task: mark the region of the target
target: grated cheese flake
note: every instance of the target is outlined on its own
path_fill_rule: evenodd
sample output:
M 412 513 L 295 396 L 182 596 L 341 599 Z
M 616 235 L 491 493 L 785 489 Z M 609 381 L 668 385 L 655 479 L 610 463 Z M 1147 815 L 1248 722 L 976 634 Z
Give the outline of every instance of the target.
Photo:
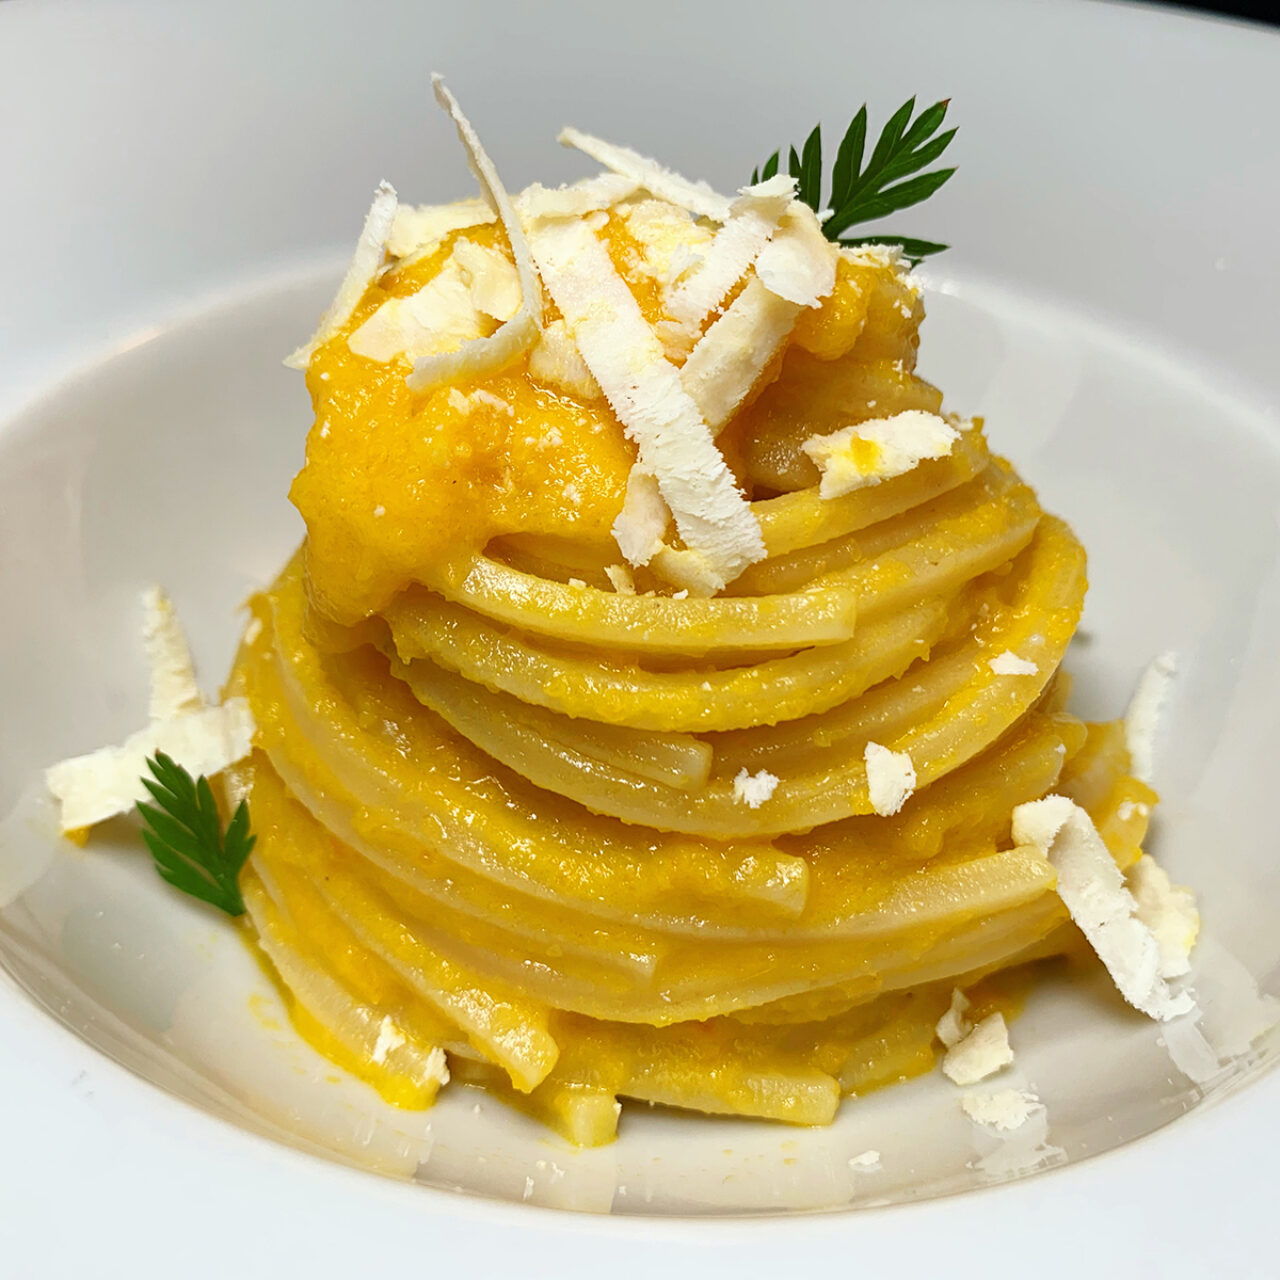
M 955 427 L 938 415 L 920 410 L 907 410 L 888 417 L 869 419 L 825 435 L 815 435 L 804 442 L 801 449 L 817 466 L 821 474 L 819 493 L 822 499 L 831 499 L 909 472 L 925 460 L 948 456 L 959 434 Z
M 680 371 L 681 384 L 694 401 L 711 431 L 716 434 L 727 424 L 793 329 L 801 307 L 770 292 L 757 280 L 752 280 L 698 341 Z
M 411 390 L 419 391 L 479 375 L 509 364 L 534 343 L 542 322 L 541 294 L 535 277 L 526 239 L 498 174 L 474 130 L 440 76 L 433 73 L 432 82 L 436 99 L 453 121 L 483 193 L 504 228 L 510 246 L 521 293 L 520 309 L 493 333 L 470 340 L 454 352 L 427 355 L 417 360 L 405 381 Z
M 1167 650 L 1153 659 L 1140 678 L 1125 715 L 1125 736 L 1131 762 L 1130 771 L 1139 781 L 1150 784 L 1154 776 L 1154 746 L 1161 716 L 1167 702 L 1172 682 L 1177 670 L 1177 654 Z
M 334 299 L 323 316 L 313 337 L 287 357 L 284 362 L 289 368 L 306 369 L 315 351 L 345 325 L 373 280 L 382 262 L 387 240 L 391 231 L 397 206 L 396 191 L 384 180 L 378 187 L 362 228 L 356 249 Z
M 886 817 L 896 815 L 914 792 L 917 778 L 913 762 L 907 753 L 893 751 L 876 742 L 867 742 L 864 752 L 864 757 L 869 795 L 874 812 L 880 816 Z
M 957 1085 L 966 1086 L 980 1082 L 1012 1063 L 1014 1055 L 1008 1039 L 1007 1027 L 1003 1015 L 997 1011 L 976 1024 L 967 1035 L 948 1049 L 942 1064 L 943 1073 Z
M 152 586 L 142 594 L 145 614 L 143 636 L 151 672 L 151 686 L 149 716 L 152 722 L 169 720 L 181 715 L 201 710 L 206 704 L 196 681 L 193 661 L 185 634 L 171 600 L 159 586 Z
M 149 798 L 141 780 L 147 773 L 146 759 L 162 751 L 195 776 L 213 776 L 247 755 L 251 748 L 254 723 L 247 700 L 236 697 L 218 705 L 156 722 L 128 737 L 124 743 L 60 762 L 46 770 L 46 786 L 61 804 L 60 825 L 64 832 L 87 827 L 131 810 L 137 801 Z
M 941 1043 L 948 1049 L 960 1042 L 970 1033 L 973 1025 L 966 1015 L 971 1003 L 960 989 L 956 987 L 953 991 L 949 1008 L 936 1025 L 935 1032 Z
M 975 1122 L 1000 1131 L 1012 1131 L 1021 1127 L 1035 1111 L 1042 1107 L 1039 1097 L 1033 1092 L 1012 1088 L 983 1093 L 967 1093 L 961 1100 L 962 1110 Z
M 529 374 L 538 382 L 554 390 L 565 393 L 583 401 L 598 399 L 601 395 L 600 387 L 579 352 L 567 325 L 562 318 L 545 324 L 529 355 Z
M 725 222 L 730 215 L 732 202 L 702 181 L 691 181 L 627 147 L 612 144 L 571 127 L 565 127 L 557 137 L 562 145 L 580 150 L 611 171 L 632 180 L 655 196 L 717 222 Z
M 437 274 L 412 295 L 387 299 L 349 337 L 348 346 L 354 354 L 386 364 L 402 356 L 412 361 L 454 352 L 489 333 L 493 327 L 474 304 L 470 285 L 454 252 Z
M 470 198 L 449 204 L 420 206 L 401 204 L 396 208 L 386 244 L 387 253 L 398 259 L 421 256 L 434 250 L 445 237 L 454 232 L 491 224 L 496 220 L 496 213 L 483 199 Z
M 1038 847 L 1058 873 L 1057 892 L 1126 1001 L 1155 1020 L 1165 1021 L 1191 1011 L 1195 1003 L 1187 993 L 1173 994 L 1161 974 L 1160 946 L 1150 927 L 1139 918 L 1137 905 L 1111 855 L 1088 814 L 1066 797 L 1054 795 L 1019 806 L 1013 811 L 1013 835 L 1018 844 Z
M 499 249 L 478 244 L 471 240 L 461 239 L 455 245 L 452 256 L 457 263 L 469 287 L 471 299 L 477 309 L 498 322 L 508 322 L 519 310 L 522 295 L 518 274 L 513 262 Z
M 1127 883 L 1136 903 L 1136 917 L 1151 930 L 1159 949 L 1159 974 L 1166 979 L 1181 977 L 1190 971 L 1190 956 L 1199 933 L 1200 919 L 1195 897 L 1190 889 L 1172 884 L 1167 874 L 1151 856 L 1144 854 L 1128 870 Z
M 654 478 L 687 547 L 702 556 L 721 587 L 766 553 L 759 525 L 691 397 L 687 393 L 630 290 L 614 268 L 607 249 L 583 221 L 541 222 L 529 237 L 542 279 L 573 333 L 578 348 L 628 435 L 638 445 L 642 467 Z
M 734 779 L 733 792 L 735 800 L 753 810 L 758 808 L 772 797 L 781 779 L 772 773 L 763 769 L 752 775 L 744 766 Z
M 610 208 L 638 190 L 639 183 L 620 174 L 606 173 L 551 190 L 535 182 L 514 197 L 513 205 L 523 225 L 541 218 L 579 217 Z
M 633 575 L 627 565 L 623 564 L 607 565 L 604 571 L 616 593 L 628 595 L 637 594 Z
M 648 564 L 663 546 L 663 540 L 671 518 L 669 509 L 661 495 L 656 478 L 637 463 L 632 468 L 628 476 L 622 509 L 612 528 L 613 536 L 625 560 L 635 568 Z
M 812 210 L 798 201 L 792 201 L 780 226 L 760 252 L 755 262 L 756 277 L 773 293 L 800 306 L 816 309 L 835 287 L 838 250 L 825 236 Z
M 698 331 L 709 314 L 719 306 L 750 268 L 773 234 L 794 196 L 795 180 L 787 175 L 778 175 L 764 183 L 742 189 L 738 199 L 733 202 L 729 218 L 716 234 L 699 261 L 667 298 L 666 308 L 669 315 L 690 331 Z
M 373 1062 L 380 1065 L 385 1063 L 389 1053 L 407 1043 L 407 1038 L 387 1014 L 380 1023 L 377 1038 L 370 1056 Z
M 989 668 L 995 675 L 1006 675 L 1017 676 L 1038 674 L 1039 668 L 1037 664 L 1022 658 L 1009 650 L 1005 651 L 988 662 Z

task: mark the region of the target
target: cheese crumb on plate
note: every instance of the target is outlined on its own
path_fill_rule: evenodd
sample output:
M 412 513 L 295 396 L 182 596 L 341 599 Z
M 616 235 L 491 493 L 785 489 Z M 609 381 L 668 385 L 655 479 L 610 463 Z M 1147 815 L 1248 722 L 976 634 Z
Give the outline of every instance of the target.
M 1012 1131 L 1021 1127 L 1042 1104 L 1037 1095 L 1029 1091 L 1010 1088 L 991 1092 L 965 1094 L 961 1101 L 962 1110 L 975 1122 L 1000 1131 Z
M 1009 1042 L 1007 1028 L 1003 1015 L 998 1012 L 990 1015 L 974 1026 L 966 1036 L 948 1049 L 942 1064 L 943 1073 L 957 1085 L 966 1086 L 980 1082 L 1012 1063 L 1014 1055 Z
M 1161 949 L 1155 933 L 1140 917 L 1137 903 L 1125 884 L 1123 876 L 1088 814 L 1066 797 L 1054 795 L 1019 806 L 1013 811 L 1013 835 L 1017 843 L 1038 847 L 1058 873 L 1057 890 L 1071 916 L 1108 971 L 1121 994 L 1132 1006 L 1162 1022 L 1191 1011 L 1195 1006 L 1190 994 L 1172 992 L 1161 974 Z

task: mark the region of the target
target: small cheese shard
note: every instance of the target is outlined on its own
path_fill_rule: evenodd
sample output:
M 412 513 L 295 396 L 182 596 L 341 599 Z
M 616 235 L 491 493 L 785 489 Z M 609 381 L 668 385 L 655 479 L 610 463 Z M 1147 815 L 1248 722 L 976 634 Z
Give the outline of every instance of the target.
M 612 144 L 571 127 L 565 127 L 557 137 L 562 145 L 580 150 L 608 169 L 629 179 L 655 196 L 717 222 L 725 222 L 730 215 L 732 201 L 716 192 L 703 181 L 693 182 L 629 148 Z
M 1125 716 L 1125 735 L 1131 763 L 1130 772 L 1140 781 L 1150 784 L 1154 776 L 1154 744 L 1161 716 L 1168 698 L 1171 684 L 1177 670 L 1177 655 L 1170 650 L 1158 655 L 1149 665 L 1139 679 Z
M 388 1015 L 383 1017 L 379 1027 L 377 1038 L 371 1054 L 371 1058 L 373 1062 L 380 1065 L 385 1063 L 389 1053 L 407 1043 L 407 1038 L 396 1025 L 391 1017 Z
M 414 361 L 425 357 L 455 352 L 468 343 L 486 335 L 493 328 L 474 303 L 470 286 L 455 253 L 423 287 L 409 296 L 389 298 L 348 338 L 348 346 L 354 354 L 384 363 L 402 356 Z
M 1008 1039 L 1007 1027 L 1003 1015 L 997 1011 L 974 1026 L 966 1036 L 948 1049 L 942 1064 L 943 1073 L 957 1085 L 966 1086 L 977 1083 L 1001 1070 L 1013 1061 L 1014 1055 Z
M 671 317 L 691 331 L 700 330 L 705 319 L 728 295 L 750 268 L 773 234 L 794 196 L 795 180 L 788 175 L 777 175 L 764 183 L 742 189 L 738 200 L 734 201 L 729 218 L 717 233 L 699 262 L 669 295 L 666 308 Z
M 511 363 L 534 343 L 542 322 L 541 293 L 534 274 L 527 241 L 498 174 L 474 130 L 439 74 L 432 74 L 432 84 L 436 99 L 453 121 L 483 193 L 504 228 L 510 246 L 521 293 L 520 308 L 493 333 L 470 340 L 455 351 L 427 355 L 417 360 L 405 381 L 411 390 L 419 391 L 473 377 Z
M 863 1169 L 869 1171 L 877 1171 L 880 1167 L 880 1151 L 873 1149 L 869 1149 L 857 1155 L 850 1158 L 848 1164 L 851 1169 Z
M 825 237 L 814 213 L 808 206 L 793 201 L 778 230 L 760 252 L 755 262 L 755 276 L 771 292 L 802 307 L 817 308 L 835 287 L 837 262 L 839 255 L 837 247 Z
M 1127 883 L 1137 905 L 1136 916 L 1154 935 L 1159 951 L 1159 975 L 1166 979 L 1181 977 L 1190 971 L 1190 956 L 1199 933 L 1200 919 L 1194 894 L 1188 888 L 1172 885 L 1167 874 L 1152 857 L 1144 853 L 1128 871 Z
M 453 232 L 491 224 L 496 220 L 496 213 L 483 199 L 472 198 L 444 205 L 417 206 L 401 204 L 396 208 L 386 244 L 387 252 L 395 258 L 403 259 L 432 251 L 442 240 Z
M 205 702 L 195 678 L 193 661 L 186 637 L 171 600 L 159 586 L 152 586 L 144 592 L 143 600 L 145 613 L 143 636 L 151 672 L 150 718 L 153 722 L 167 720 L 203 709 Z
M 975 1122 L 1000 1131 L 1012 1131 L 1020 1128 L 1041 1105 L 1039 1097 L 1032 1092 L 1010 1088 L 991 1092 L 965 1094 L 961 1101 L 962 1110 Z
M 1058 873 L 1057 890 L 1071 916 L 1108 971 L 1121 994 L 1131 1005 L 1158 1021 L 1165 1021 L 1191 1011 L 1195 1006 L 1189 993 L 1173 994 L 1161 974 L 1160 946 L 1150 927 L 1138 917 L 1138 907 L 1110 853 L 1087 813 L 1068 798 L 1054 795 L 1016 807 L 1013 813 L 1013 837 L 1018 844 L 1038 847 Z
M 698 340 L 680 371 L 681 384 L 693 400 L 710 430 L 716 435 L 725 427 L 793 329 L 801 307 L 770 292 L 757 280 L 750 280 L 728 308 Z
M 734 798 L 737 802 L 746 804 L 749 809 L 757 809 L 772 797 L 779 783 L 779 777 L 766 770 L 761 770 L 753 775 L 744 767 L 735 777 L 733 785 Z
M 1022 658 L 1008 649 L 998 656 L 989 660 L 988 664 L 992 672 L 997 675 L 1006 675 L 1017 676 L 1038 674 L 1039 669 L 1037 664 Z
M 875 813 L 884 817 L 893 816 L 901 810 L 906 801 L 914 792 L 917 778 L 914 766 L 909 755 L 904 752 L 895 752 L 875 742 L 867 742 L 864 755 L 870 801 Z
M 557 319 L 544 326 L 538 340 L 529 352 L 529 374 L 537 381 L 553 390 L 565 393 L 583 401 L 598 399 L 602 394 L 599 385 L 581 356 L 566 324 L 563 319 Z
M 85 828 L 132 809 L 138 800 L 148 799 L 141 780 L 147 773 L 146 759 L 162 751 L 194 776 L 213 776 L 250 753 L 254 724 L 247 700 L 233 697 L 222 704 L 152 724 L 127 738 L 122 745 L 103 749 L 59 763 L 46 770 L 46 785 L 61 805 L 60 822 L 63 831 Z
M 539 218 L 581 217 L 594 212 L 608 209 L 636 191 L 640 184 L 619 174 L 607 173 L 566 186 L 550 189 L 535 183 L 514 197 L 513 205 L 522 223 L 526 225 Z
M 451 257 L 457 264 L 469 288 L 472 302 L 479 311 L 500 322 L 507 322 L 518 312 L 521 301 L 521 288 L 518 274 L 512 261 L 498 249 L 478 244 L 471 240 L 461 239 L 455 246 Z
M 628 476 L 622 509 L 612 528 L 613 536 L 625 560 L 634 567 L 646 566 L 663 547 L 663 541 L 671 516 L 654 476 L 636 463 Z
M 959 434 L 956 428 L 938 415 L 919 410 L 908 410 L 886 418 L 870 419 L 826 435 L 813 436 L 801 446 L 821 471 L 820 498 L 830 499 L 911 471 L 923 460 L 948 456 Z
M 701 555 L 721 587 L 766 554 L 760 527 L 701 416 L 623 279 L 617 274 L 606 248 L 583 221 L 557 220 L 539 224 L 531 233 L 531 244 L 542 279 L 574 335 L 578 348 L 628 435 L 637 444 L 644 469 L 654 477 L 687 548 Z
M 629 568 L 625 564 L 607 565 L 604 571 L 616 593 L 630 595 L 636 594 L 634 578 Z
M 640 274 L 656 281 L 665 297 L 691 272 L 698 268 L 714 239 L 714 230 L 705 223 L 698 221 L 686 210 L 662 200 L 648 198 L 630 201 L 618 210 L 628 233 L 641 252 L 635 267 Z
M 935 1029 L 937 1037 L 948 1050 L 965 1038 L 973 1030 L 973 1025 L 966 1015 L 971 1003 L 959 988 L 953 990 L 950 1007 L 937 1024 Z
M 311 339 L 288 356 L 284 362 L 289 368 L 306 369 L 316 349 L 341 329 L 349 319 L 380 268 L 397 207 L 397 199 L 395 189 L 385 182 L 380 183 L 360 234 L 356 249 L 335 297 L 322 318 L 316 332 Z

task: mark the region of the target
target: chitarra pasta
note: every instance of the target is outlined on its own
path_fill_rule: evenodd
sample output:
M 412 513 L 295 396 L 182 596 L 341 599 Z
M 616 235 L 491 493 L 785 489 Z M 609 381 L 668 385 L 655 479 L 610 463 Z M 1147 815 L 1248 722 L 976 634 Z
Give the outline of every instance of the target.
M 831 1122 L 841 1098 L 927 1070 L 955 989 L 1078 945 L 1051 855 L 1066 821 L 1015 809 L 1053 793 L 1122 871 L 1138 862 L 1154 792 L 1131 775 L 1122 725 L 1083 723 L 1069 712 L 1061 661 L 1081 614 L 1085 552 L 971 422 L 943 413 L 940 392 L 914 374 L 922 300 L 901 248 L 835 244 L 791 177 L 771 172 L 730 199 L 594 137 L 564 135 L 606 170 L 571 187 L 507 195 L 452 97 L 436 86 L 473 157 L 485 199 L 413 208 L 381 188 L 347 279 L 313 342 L 299 353 L 316 414 L 292 497 L 306 522 L 307 541 L 253 608 L 229 689 L 252 707 L 256 747 L 230 778 L 258 837 L 240 882 L 254 935 L 285 991 L 298 1028 L 321 1050 L 401 1106 L 427 1106 L 449 1077 L 491 1088 L 581 1145 L 609 1141 L 624 1098 L 803 1124 Z

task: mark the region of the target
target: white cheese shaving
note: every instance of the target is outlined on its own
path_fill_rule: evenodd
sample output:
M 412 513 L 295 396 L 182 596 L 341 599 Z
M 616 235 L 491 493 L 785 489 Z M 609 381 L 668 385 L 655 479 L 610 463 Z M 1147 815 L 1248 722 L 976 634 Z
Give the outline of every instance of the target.
M 686 549 L 679 549 L 664 545 L 654 555 L 649 566 L 659 578 L 699 597 L 711 597 L 724 585 L 715 570 L 700 553 Z
M 541 297 L 530 258 L 527 242 L 498 174 L 474 130 L 439 74 L 432 74 L 432 84 L 438 102 L 451 117 L 484 194 L 507 234 L 521 291 L 521 303 L 518 311 L 492 334 L 470 340 L 457 350 L 419 358 L 405 381 L 412 391 L 422 391 L 436 385 L 454 382 L 499 368 L 510 363 L 534 343 L 542 322 Z
M 1151 783 L 1154 776 L 1154 744 L 1161 716 L 1169 695 L 1170 687 L 1177 670 L 1177 654 L 1167 650 L 1152 661 L 1139 679 L 1125 716 L 1125 736 L 1131 762 L 1131 774 L 1142 782 Z
M 1037 1095 L 1029 1091 L 1011 1088 L 985 1093 L 970 1093 L 963 1096 L 960 1104 L 966 1115 L 979 1124 L 1002 1131 L 1012 1131 L 1021 1127 L 1042 1104 Z
M 864 1169 L 870 1171 L 879 1170 L 881 1157 L 879 1150 L 869 1149 L 850 1158 L 848 1164 L 851 1169 Z
M 186 637 L 171 600 L 159 586 L 152 586 L 143 593 L 144 615 L 143 637 L 151 672 L 151 686 L 149 716 L 152 721 L 165 721 L 184 714 L 200 711 L 206 705 L 195 678 L 193 661 Z
M 654 476 L 637 463 L 632 468 L 628 476 L 622 509 L 612 528 L 613 535 L 623 557 L 632 566 L 638 567 L 648 564 L 663 546 L 663 541 L 671 516 Z
M 639 185 L 635 180 L 613 173 L 607 173 L 566 186 L 550 189 L 535 183 L 514 197 L 513 204 L 517 214 L 525 225 L 537 219 L 544 218 L 579 217 L 610 208 L 636 191 Z
M 965 1016 L 970 1006 L 970 1001 L 959 988 L 953 990 L 950 1007 L 936 1025 L 935 1032 L 941 1043 L 949 1049 L 965 1038 L 971 1032 L 973 1023 Z
M 702 181 L 693 182 L 629 148 L 612 144 L 568 126 L 557 137 L 562 145 L 580 150 L 614 173 L 625 176 L 655 196 L 717 222 L 725 222 L 730 215 L 732 202 Z
M 594 400 L 602 396 L 599 385 L 581 356 L 566 323 L 560 318 L 545 325 L 529 356 L 529 373 L 536 381 L 553 390 L 565 393 L 585 401 Z
M 471 300 L 479 311 L 500 322 L 509 321 L 519 310 L 522 295 L 519 277 L 513 262 L 497 248 L 484 246 L 462 238 L 455 246 L 451 257 L 458 264 L 470 290 Z
M 1009 650 L 1005 651 L 989 661 L 988 665 L 993 673 L 997 675 L 1009 675 L 1014 676 L 1038 674 L 1039 669 L 1036 663 L 1022 658 Z
M 618 210 L 631 239 L 635 241 L 640 252 L 633 268 L 640 274 L 657 282 L 665 295 L 701 262 L 715 235 L 711 227 L 697 221 L 688 211 L 663 200 L 642 199 L 629 202 Z
M 755 276 L 773 293 L 800 306 L 815 308 L 834 290 L 838 255 L 837 247 L 826 239 L 812 209 L 793 200 L 779 228 L 760 252 L 755 261 Z
M 802 449 L 818 467 L 821 474 L 820 498 L 830 499 L 912 471 L 923 459 L 935 459 L 949 455 L 959 435 L 954 427 L 939 415 L 919 410 L 909 410 L 888 417 L 871 419 L 838 430 L 830 434 L 813 436 L 803 443 Z
M 1159 974 L 1166 979 L 1181 977 L 1190 971 L 1190 955 L 1199 933 L 1200 919 L 1194 894 L 1188 888 L 1172 885 L 1166 872 L 1149 855 L 1143 854 L 1127 872 L 1127 885 L 1135 900 L 1137 917 L 1154 935 L 1159 951 Z
M 146 759 L 162 751 L 193 775 L 213 776 L 247 755 L 251 749 L 254 724 L 247 700 L 233 697 L 222 704 L 157 722 L 130 736 L 121 746 L 109 747 L 61 762 L 46 770 L 46 785 L 61 805 L 60 822 L 62 831 L 81 829 L 132 809 L 138 800 L 148 799 L 141 780 L 147 774 Z
M 323 316 L 313 337 L 287 357 L 284 362 L 289 368 L 306 369 L 316 349 L 341 329 L 350 317 L 374 278 L 381 264 L 397 207 L 396 191 L 385 180 L 378 187 L 366 218 L 353 256 L 333 301 Z
M 449 204 L 422 206 L 400 204 L 396 209 L 386 244 L 387 252 L 394 257 L 402 259 L 433 251 L 445 237 L 454 232 L 492 223 L 497 219 L 494 211 L 483 199 L 471 198 Z
M 1064 796 L 1051 796 L 1019 806 L 1013 812 L 1013 835 L 1018 844 L 1038 847 L 1058 873 L 1057 891 L 1074 920 L 1128 1002 L 1154 1019 L 1165 1021 L 1191 1010 L 1195 1003 L 1187 993 L 1173 994 L 1160 974 L 1160 947 L 1151 929 L 1137 916 L 1137 905 L 1111 855 L 1087 813 Z
M 765 769 L 751 775 L 744 766 L 735 777 L 733 785 L 734 798 L 737 802 L 746 804 L 751 809 L 758 808 L 772 797 L 780 781 L 777 776 Z
M 760 526 L 699 413 L 628 288 L 614 268 L 606 248 L 583 222 L 556 221 L 539 224 L 529 238 L 543 280 L 570 328 L 583 357 L 629 437 L 637 443 L 644 468 L 654 477 L 687 547 L 703 556 L 722 586 L 765 555 Z
M 997 1011 L 974 1026 L 966 1036 L 948 1049 L 942 1064 L 943 1073 L 958 1086 L 968 1086 L 987 1078 L 1012 1063 L 1014 1056 L 1003 1015 Z
M 757 280 L 752 280 L 698 341 L 680 371 L 681 384 L 694 401 L 711 431 L 716 434 L 726 425 L 792 330 L 801 307 L 772 293 Z
M 895 752 L 875 742 L 867 742 L 864 755 L 869 795 L 874 812 L 883 817 L 896 815 L 916 789 L 916 771 L 909 755 L 904 752 Z
M 454 252 L 437 274 L 412 295 L 387 299 L 348 339 L 349 348 L 355 354 L 384 364 L 402 356 L 412 360 L 454 352 L 487 334 L 493 328 L 474 304 L 470 285 Z
M 769 240 L 794 197 L 795 180 L 787 175 L 778 175 L 767 182 L 743 189 L 738 200 L 734 201 L 729 218 L 717 233 L 696 267 L 687 273 L 684 280 L 667 298 L 666 308 L 671 317 L 691 331 L 700 330 L 705 319 L 723 300 L 746 273 Z
M 379 1026 L 377 1038 L 371 1054 L 372 1061 L 377 1064 L 385 1063 L 389 1053 L 403 1045 L 407 1042 L 407 1038 L 388 1014 L 383 1018 Z
M 607 565 L 604 571 L 616 593 L 628 595 L 637 594 L 634 579 L 630 569 L 624 564 Z

